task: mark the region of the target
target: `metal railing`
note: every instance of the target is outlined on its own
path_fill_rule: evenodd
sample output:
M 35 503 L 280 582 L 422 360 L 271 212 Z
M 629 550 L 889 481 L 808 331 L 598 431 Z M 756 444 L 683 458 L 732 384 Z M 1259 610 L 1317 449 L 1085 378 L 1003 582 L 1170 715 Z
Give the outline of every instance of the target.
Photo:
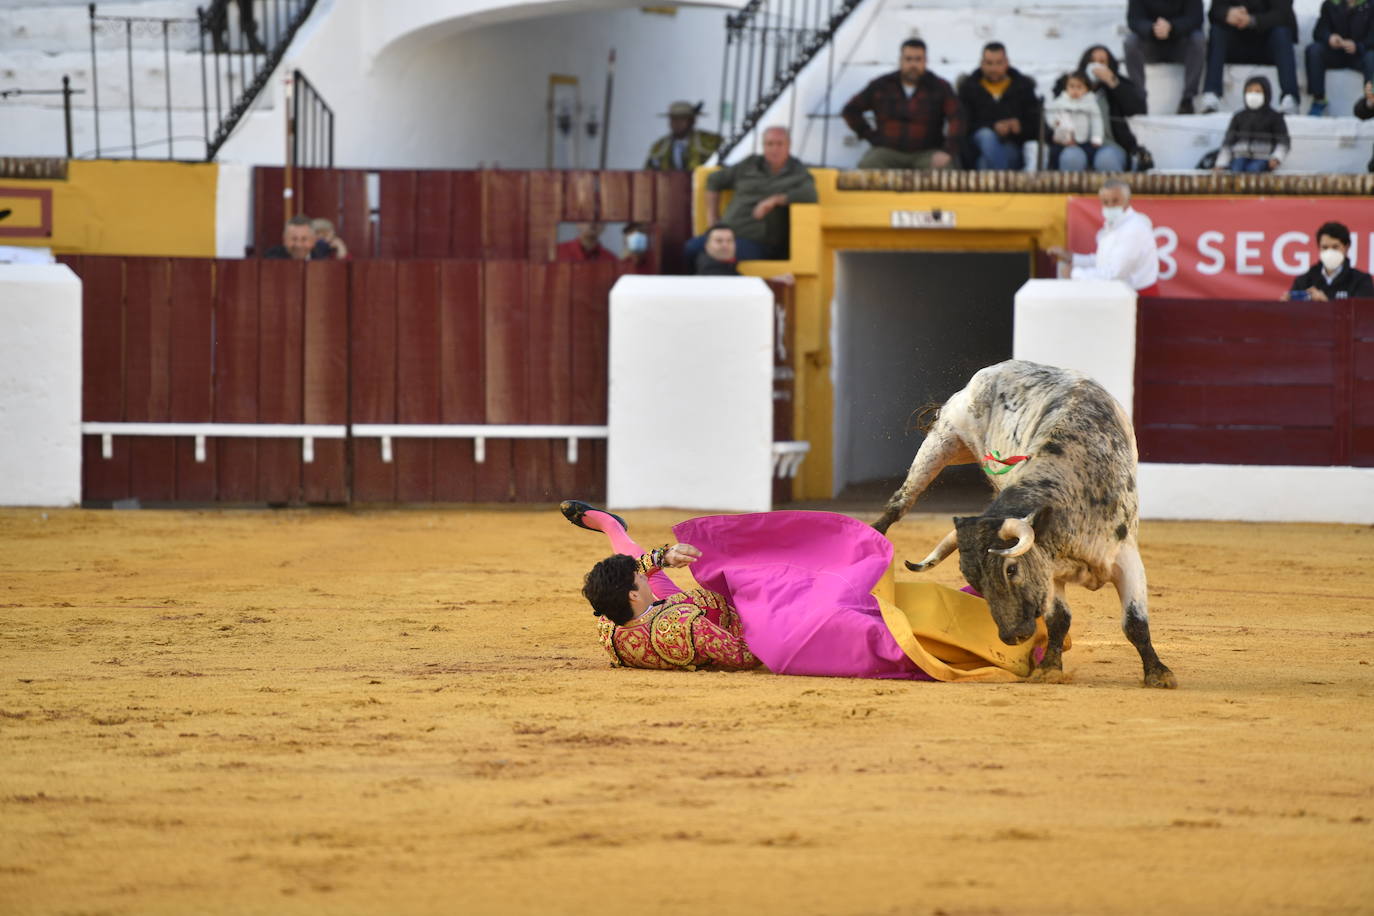
M 808 62 L 831 42 L 837 29 L 862 0 L 751 0 L 740 11 L 726 18 L 726 41 L 721 85 L 720 132 L 724 138 L 719 152 L 722 160 L 752 129 L 770 106 L 779 98 Z
M 73 95 L 84 94 L 85 90 L 72 89 L 69 75 L 64 74 L 61 89 L 29 89 L 17 88 L 0 91 L 0 100 L 28 95 L 63 95 L 63 103 L 64 125 L 66 157 L 69 159 L 73 157 L 73 144 L 72 111 L 71 99 Z
M 319 167 L 332 167 L 334 160 L 334 112 L 300 70 L 294 70 L 292 80 L 293 90 L 290 128 L 292 156 L 290 165 L 300 168 Z
M 313 10 L 316 0 L 213 0 L 208 7 L 198 8 L 196 18 L 167 18 L 99 15 L 95 3 L 88 4 L 90 41 L 94 155 L 126 154 L 135 159 L 147 154 L 144 148 L 166 146 L 165 159 L 200 158 L 177 155 L 177 143 L 193 142 L 204 150 L 204 159 L 212 161 L 275 71 L 298 29 Z M 135 57 L 160 50 L 163 80 L 159 99 L 149 99 L 146 86 L 141 99 Z M 140 101 L 166 107 L 165 137 L 140 140 Z M 109 143 L 108 106 L 101 108 L 102 89 L 108 99 L 112 94 L 120 101 L 113 108 L 128 111 L 128 143 Z M 200 96 L 174 70 L 174 62 L 190 62 L 188 70 L 199 60 Z M 179 137 L 176 112 L 199 113 L 201 124 L 188 132 L 183 118 Z M 113 76 L 122 69 L 122 79 Z

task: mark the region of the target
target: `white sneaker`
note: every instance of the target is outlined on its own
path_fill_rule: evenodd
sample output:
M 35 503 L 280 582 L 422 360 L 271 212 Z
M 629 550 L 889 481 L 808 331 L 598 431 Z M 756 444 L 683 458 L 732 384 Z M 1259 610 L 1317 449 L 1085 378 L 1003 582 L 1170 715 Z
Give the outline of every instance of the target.
M 1284 95 L 1281 100 L 1278 109 L 1282 114 L 1289 115 L 1297 114 L 1299 110 L 1299 103 L 1297 98 L 1292 95 Z
M 1220 100 L 1217 95 L 1211 92 L 1204 92 L 1199 98 L 1196 107 L 1196 111 L 1201 114 L 1207 114 L 1217 112 L 1220 108 Z

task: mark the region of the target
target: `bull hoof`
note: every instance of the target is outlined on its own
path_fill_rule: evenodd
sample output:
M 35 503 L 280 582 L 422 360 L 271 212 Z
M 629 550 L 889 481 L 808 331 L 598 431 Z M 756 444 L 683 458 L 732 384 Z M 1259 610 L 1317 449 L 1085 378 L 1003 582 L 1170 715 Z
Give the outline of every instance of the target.
M 1146 673 L 1144 679 L 1144 686 L 1153 688 L 1172 689 L 1177 688 L 1177 679 L 1171 670 L 1162 666 L 1157 669 Z
M 1032 673 L 1029 678 L 1030 682 L 1051 684 L 1066 683 L 1069 679 L 1062 669 L 1057 667 L 1053 668 L 1038 667 Z

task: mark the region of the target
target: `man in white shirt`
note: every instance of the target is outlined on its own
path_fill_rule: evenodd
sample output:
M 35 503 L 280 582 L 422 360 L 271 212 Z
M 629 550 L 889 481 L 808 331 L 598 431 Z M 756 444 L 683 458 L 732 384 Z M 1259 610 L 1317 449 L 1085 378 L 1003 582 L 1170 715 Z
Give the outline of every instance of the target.
M 1096 237 L 1097 248 L 1094 254 L 1077 254 L 1059 246 L 1051 247 L 1048 252 L 1062 263 L 1072 265 L 1068 275 L 1073 279 L 1121 280 L 1143 296 L 1158 295 L 1158 257 L 1151 219 L 1130 208 L 1130 186 L 1122 180 L 1110 179 L 1104 183 L 1099 192 L 1104 222 Z

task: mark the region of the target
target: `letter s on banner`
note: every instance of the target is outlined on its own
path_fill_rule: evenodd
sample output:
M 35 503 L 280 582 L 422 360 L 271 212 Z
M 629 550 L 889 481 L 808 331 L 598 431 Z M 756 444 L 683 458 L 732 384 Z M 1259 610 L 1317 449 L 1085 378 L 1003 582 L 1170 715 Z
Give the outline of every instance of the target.
M 1158 280 L 1170 280 L 1177 274 L 1178 265 L 1173 255 L 1178 245 L 1178 235 L 1172 227 L 1156 227 L 1154 233 L 1160 266 L 1158 276 Z
M 1290 231 L 1282 234 L 1275 240 L 1272 250 L 1272 261 L 1281 273 L 1291 276 L 1297 276 L 1306 272 L 1311 266 L 1310 255 L 1307 250 L 1311 244 L 1309 235 L 1303 232 L 1295 231 Z M 1293 242 L 1303 246 L 1297 261 L 1291 261 L 1285 259 L 1285 249 Z
M 1221 273 L 1225 266 L 1225 256 L 1216 246 L 1224 241 L 1224 236 L 1221 232 L 1210 230 L 1200 234 L 1197 243 L 1199 253 L 1208 257 L 1211 261 L 1201 262 L 1197 265 L 1198 272 L 1206 275 L 1213 276 Z
M 1259 263 L 1251 263 L 1251 259 L 1259 256 L 1259 249 L 1253 245 L 1263 242 L 1264 232 L 1242 231 L 1236 233 L 1236 274 L 1241 275 L 1263 275 L 1263 265 Z

